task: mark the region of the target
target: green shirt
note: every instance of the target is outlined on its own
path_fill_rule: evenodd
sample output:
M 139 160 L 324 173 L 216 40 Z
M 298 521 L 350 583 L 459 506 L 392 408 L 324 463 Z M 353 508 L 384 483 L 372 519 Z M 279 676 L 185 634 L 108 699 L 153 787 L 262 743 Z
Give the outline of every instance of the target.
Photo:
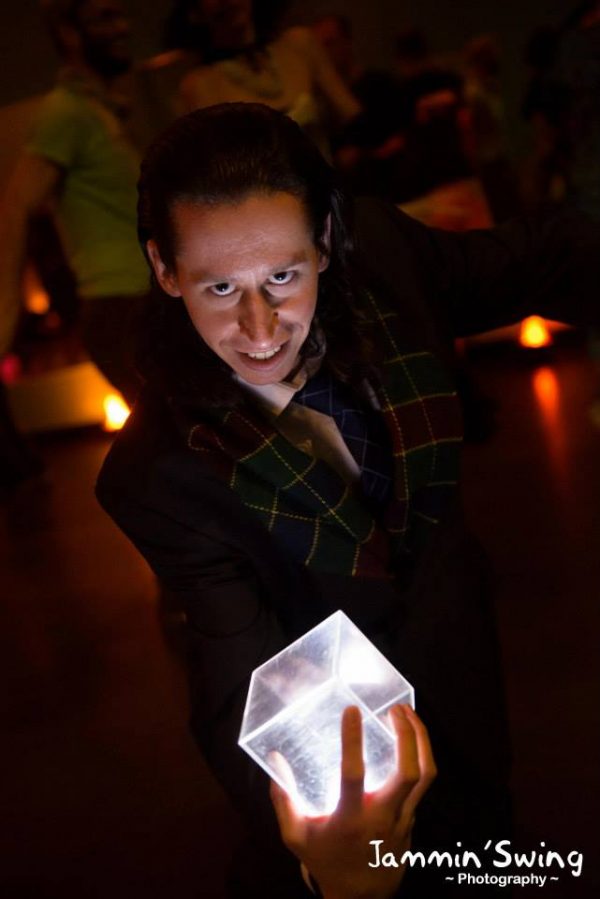
M 81 297 L 91 297 L 141 294 L 149 289 L 148 269 L 137 240 L 136 227 L 136 185 L 139 169 L 138 154 L 126 137 L 119 119 L 102 97 L 83 81 L 65 77 L 43 100 L 27 144 L 28 153 L 48 159 L 65 171 L 56 208 L 57 219 L 67 258 L 75 275 Z

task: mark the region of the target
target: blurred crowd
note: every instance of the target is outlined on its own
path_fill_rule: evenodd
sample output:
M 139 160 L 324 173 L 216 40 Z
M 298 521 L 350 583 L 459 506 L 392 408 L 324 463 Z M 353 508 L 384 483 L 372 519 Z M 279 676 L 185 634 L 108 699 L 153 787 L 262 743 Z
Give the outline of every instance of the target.
M 132 24 L 120 0 L 40 0 L 41 11 L 61 62 L 55 86 L 41 102 L 7 188 L 0 223 L 0 360 L 6 361 L 33 325 L 22 310 L 23 276 L 31 265 L 50 296 L 50 312 L 36 328 L 77 329 L 86 352 L 111 383 L 131 402 L 137 389 L 131 335 L 149 290 L 148 272 L 136 235 L 136 183 L 143 150 L 168 123 L 184 112 L 221 102 L 258 102 L 283 110 L 302 126 L 339 171 L 342 181 L 353 192 L 381 195 L 428 224 L 456 230 L 492 225 L 520 212 L 534 213 L 550 204 L 573 204 L 595 217 L 600 216 L 600 3 L 590 0 L 579 5 L 565 22 L 539 27 L 526 43 L 527 84 L 523 85 L 520 113 L 530 127 L 528 156 L 516 162 L 509 144 L 505 99 L 502 88 L 503 50 L 493 35 L 478 35 L 446 57 L 433 54 L 426 34 L 410 26 L 396 36 L 393 64 L 385 69 L 366 66 L 356 51 L 351 18 L 325 13 L 309 26 L 291 26 L 286 20 L 286 3 L 268 0 L 176 0 L 164 28 L 164 51 L 148 60 L 134 61 L 130 47 Z M 0 486 L 9 487 L 39 470 L 39 463 L 12 424 L 0 375 Z

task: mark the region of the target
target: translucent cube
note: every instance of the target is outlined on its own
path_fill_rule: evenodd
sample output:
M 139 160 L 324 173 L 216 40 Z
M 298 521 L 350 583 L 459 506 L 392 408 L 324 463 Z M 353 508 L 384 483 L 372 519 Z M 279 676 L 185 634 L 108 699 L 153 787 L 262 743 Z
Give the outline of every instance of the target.
M 408 703 L 414 707 L 414 691 L 411 685 L 373 645 L 343 612 L 338 611 L 255 670 L 252 676 L 238 744 L 275 780 L 291 795 L 299 811 L 310 816 L 330 814 L 338 803 L 340 788 L 341 743 L 341 716 L 345 707 L 356 704 L 361 710 L 363 722 L 363 753 L 365 761 L 365 789 L 370 792 L 380 787 L 396 768 L 396 735 L 386 713 L 396 703 Z M 291 770 L 295 784 L 291 784 L 276 767 L 272 753 L 281 753 Z

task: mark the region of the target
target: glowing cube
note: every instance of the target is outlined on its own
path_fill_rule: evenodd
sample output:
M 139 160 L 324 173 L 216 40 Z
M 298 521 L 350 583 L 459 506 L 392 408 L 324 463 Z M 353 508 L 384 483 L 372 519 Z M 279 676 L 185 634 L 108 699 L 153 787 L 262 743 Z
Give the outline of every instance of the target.
M 387 713 L 396 703 L 408 703 L 414 707 L 414 692 L 411 685 L 372 644 L 343 612 L 338 611 L 255 670 L 252 676 L 238 744 L 275 780 L 291 794 L 298 811 L 311 816 L 331 814 L 339 800 L 341 752 L 341 715 L 346 706 L 355 705 L 361 709 L 363 723 L 363 752 L 366 767 L 365 788 L 369 792 L 381 787 L 396 768 L 396 735 Z M 272 753 L 283 756 L 293 776 L 294 783 L 283 776 Z

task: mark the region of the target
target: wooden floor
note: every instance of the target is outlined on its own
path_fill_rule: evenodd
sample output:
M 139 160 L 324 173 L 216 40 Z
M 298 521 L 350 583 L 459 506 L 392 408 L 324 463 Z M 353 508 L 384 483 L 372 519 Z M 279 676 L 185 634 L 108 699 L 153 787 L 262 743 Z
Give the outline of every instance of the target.
M 172 633 L 158 625 L 154 580 L 143 562 L 95 503 L 91 486 L 111 438 L 96 430 L 87 430 L 37 439 L 48 469 L 44 483 L 26 484 L 1 506 L 0 698 L 3 735 L 0 742 L 0 898 L 5 899 L 185 899 L 222 896 L 222 869 L 240 830 L 237 819 L 208 775 L 187 731 L 185 686 Z M 583 875 L 576 880 L 567 872 L 543 893 L 563 899 L 584 899 L 598 895 L 598 809 L 600 797 L 600 653 L 600 433 L 591 425 L 587 412 L 595 387 L 595 374 L 582 349 L 564 348 L 534 364 L 510 355 L 487 354 L 473 364 L 480 384 L 499 402 L 498 429 L 489 443 L 467 446 L 464 459 L 464 492 L 469 519 L 493 558 L 498 582 L 497 604 L 514 744 L 514 792 L 520 850 L 540 849 L 540 842 L 563 852 L 584 851 Z M 521 889 L 517 896 L 534 895 L 534 890 Z

